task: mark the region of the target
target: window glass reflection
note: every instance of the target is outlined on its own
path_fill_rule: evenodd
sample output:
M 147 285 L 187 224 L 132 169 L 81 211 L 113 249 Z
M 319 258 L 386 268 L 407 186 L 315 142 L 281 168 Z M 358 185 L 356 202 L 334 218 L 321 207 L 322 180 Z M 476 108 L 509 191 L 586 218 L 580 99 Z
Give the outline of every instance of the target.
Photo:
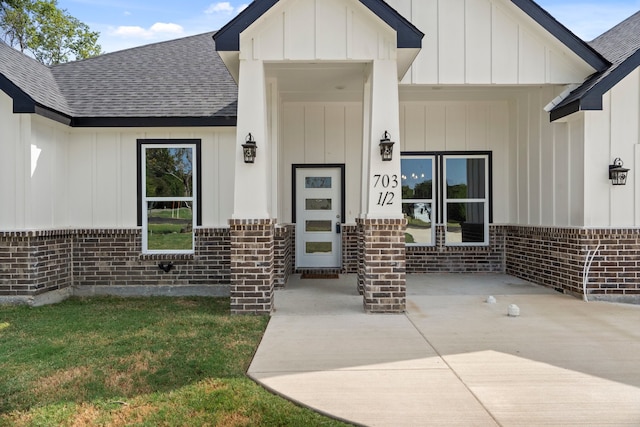
M 446 158 L 446 165 L 447 198 L 456 199 L 485 198 L 485 158 Z
M 193 197 L 193 148 L 146 148 L 146 197 Z
M 433 175 L 433 163 L 432 159 L 416 158 L 404 158 L 401 160 L 402 180 L 402 199 L 432 199 Z
M 481 243 L 485 241 L 485 219 L 484 210 L 485 204 L 482 202 L 472 203 L 448 203 L 447 206 L 446 242 L 454 244 L 459 243 Z
M 405 235 L 405 242 L 408 244 L 431 244 L 433 239 L 432 234 L 432 203 L 416 202 L 418 203 L 403 203 L 402 208 L 407 224 Z
M 161 202 L 148 202 L 147 217 L 147 245 L 149 250 L 193 250 L 193 212 L 190 203 L 182 201 L 163 201 Z

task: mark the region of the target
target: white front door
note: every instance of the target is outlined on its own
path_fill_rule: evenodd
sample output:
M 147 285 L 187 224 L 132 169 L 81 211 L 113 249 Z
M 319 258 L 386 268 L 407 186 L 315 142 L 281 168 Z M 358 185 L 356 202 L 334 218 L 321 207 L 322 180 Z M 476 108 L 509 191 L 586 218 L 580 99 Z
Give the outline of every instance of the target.
M 339 268 L 341 264 L 341 234 L 340 230 L 342 206 L 342 180 L 341 167 L 332 167 L 304 168 L 300 167 L 296 169 L 296 268 Z

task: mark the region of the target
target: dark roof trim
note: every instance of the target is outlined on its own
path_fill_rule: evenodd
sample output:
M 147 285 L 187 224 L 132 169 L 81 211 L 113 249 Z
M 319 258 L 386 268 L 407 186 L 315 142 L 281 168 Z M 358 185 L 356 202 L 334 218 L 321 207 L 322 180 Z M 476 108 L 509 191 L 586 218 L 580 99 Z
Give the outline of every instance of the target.
M 247 28 L 251 25 L 280 0 L 254 0 L 250 5 L 213 35 L 217 51 L 239 51 L 239 35 Z
M 543 27 L 591 66 L 598 71 L 602 71 L 608 68 L 611 64 L 604 57 L 560 23 L 547 12 L 534 2 L 530 0 L 510 0 L 519 8 Z
M 76 117 L 71 120 L 71 127 L 235 127 L 237 124 L 237 117 L 233 116 L 227 117 Z
M 421 48 L 424 35 L 421 31 L 394 9 L 389 6 L 385 1 L 373 0 L 360 0 L 360 2 L 368 8 L 397 32 L 397 48 Z
M 239 35 L 280 0 L 255 0 L 243 11 L 221 29 L 213 35 L 217 51 L 230 51 L 235 52 L 239 51 Z M 421 48 L 424 35 L 420 30 L 382 0 L 358 0 L 365 6 L 391 27 L 397 31 L 397 48 Z
M 551 111 L 550 120 L 554 121 L 581 110 L 602 110 L 603 106 L 602 96 L 614 87 L 623 79 L 637 68 L 640 67 L 640 50 L 638 50 L 589 89 L 579 98 L 564 105 L 560 104 L 557 108 Z
M 68 125 L 71 123 L 71 118 L 67 115 L 61 113 L 38 103 L 10 80 L 3 75 L 0 74 L 0 90 L 6 93 L 13 101 L 13 113 L 20 114 L 37 114 L 63 124 Z

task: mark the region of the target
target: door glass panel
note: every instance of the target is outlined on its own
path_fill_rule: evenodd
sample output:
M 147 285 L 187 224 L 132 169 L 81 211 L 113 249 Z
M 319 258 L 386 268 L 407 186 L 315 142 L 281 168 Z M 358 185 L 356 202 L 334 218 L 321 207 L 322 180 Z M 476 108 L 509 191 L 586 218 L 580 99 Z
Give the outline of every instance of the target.
M 305 250 L 307 254 L 330 253 L 332 252 L 332 242 L 306 242 Z
M 147 236 L 147 245 L 149 250 L 193 250 L 193 213 L 190 203 L 181 201 L 163 201 L 161 202 L 148 202 L 147 213 L 147 221 L 148 225 Z
M 447 198 L 456 199 L 485 198 L 485 158 L 448 158 L 446 161 L 446 170 Z
M 417 202 L 415 203 L 403 203 L 402 208 L 407 224 L 405 235 L 405 240 L 407 244 L 415 243 L 430 244 L 432 243 L 432 224 L 431 220 L 432 210 L 432 204 L 424 202 Z
M 332 232 L 332 221 L 323 221 L 317 220 L 315 221 L 306 221 L 306 225 L 305 230 L 307 232 Z
M 332 189 L 332 177 L 305 177 L 305 188 L 310 189 Z
M 446 239 L 446 243 L 457 243 L 468 242 L 481 243 L 485 241 L 485 216 L 484 214 L 485 206 L 484 202 L 472 202 L 468 203 L 447 203 L 447 216 Z
M 332 210 L 332 199 L 305 199 L 305 210 Z

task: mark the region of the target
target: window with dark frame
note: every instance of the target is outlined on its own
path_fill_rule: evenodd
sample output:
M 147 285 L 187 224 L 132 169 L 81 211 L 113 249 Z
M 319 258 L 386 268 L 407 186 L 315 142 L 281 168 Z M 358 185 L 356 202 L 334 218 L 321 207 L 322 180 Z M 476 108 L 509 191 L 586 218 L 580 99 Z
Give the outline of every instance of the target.
M 445 246 L 484 246 L 489 244 L 488 228 L 490 220 L 490 175 L 491 153 L 483 152 L 439 152 L 435 153 L 403 153 L 401 161 L 402 177 L 402 211 L 407 220 L 406 245 L 431 246 L 435 244 L 434 224 L 443 224 L 445 231 Z
M 139 200 L 138 221 L 142 228 L 142 251 L 147 254 L 160 253 L 174 254 L 193 253 L 195 244 L 194 228 L 200 224 L 199 196 L 200 192 L 200 169 L 199 165 L 200 151 L 200 140 L 138 140 L 138 194 Z

